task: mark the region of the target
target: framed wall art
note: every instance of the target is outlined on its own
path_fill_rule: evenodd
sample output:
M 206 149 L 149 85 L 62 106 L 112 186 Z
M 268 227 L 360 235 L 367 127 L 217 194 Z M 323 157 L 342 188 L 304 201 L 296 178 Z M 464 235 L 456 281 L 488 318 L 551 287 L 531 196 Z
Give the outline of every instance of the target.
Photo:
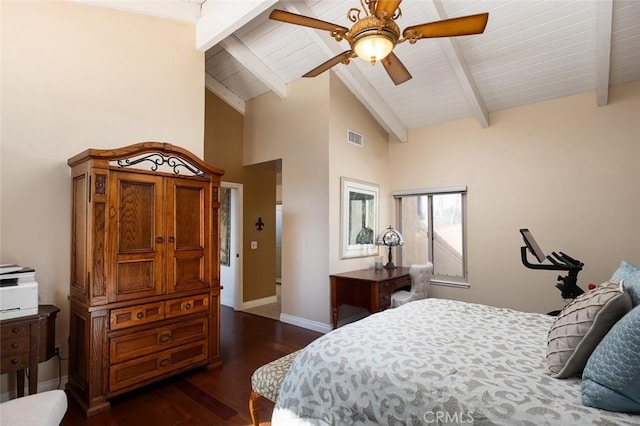
M 367 257 L 377 255 L 378 251 L 375 241 L 377 235 L 378 221 L 379 186 L 374 184 L 343 177 L 341 177 L 341 258 Z

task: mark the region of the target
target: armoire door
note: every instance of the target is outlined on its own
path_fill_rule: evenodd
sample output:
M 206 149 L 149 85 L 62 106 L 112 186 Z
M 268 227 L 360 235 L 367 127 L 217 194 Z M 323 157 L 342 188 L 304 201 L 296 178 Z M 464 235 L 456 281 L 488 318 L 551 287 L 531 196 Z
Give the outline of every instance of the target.
M 212 218 L 210 201 L 211 191 L 209 182 L 189 179 L 168 178 L 167 183 L 167 272 L 167 289 L 168 293 L 192 290 L 209 287 L 211 278 L 210 242 L 206 241 L 211 232 Z
M 163 178 L 159 176 L 125 172 L 112 172 L 110 181 L 109 198 L 109 226 L 113 259 L 111 274 L 112 285 L 108 286 L 109 292 L 108 297 L 110 302 L 134 299 L 163 294 L 165 285 L 164 264 L 164 256 L 166 244 L 164 230 Z

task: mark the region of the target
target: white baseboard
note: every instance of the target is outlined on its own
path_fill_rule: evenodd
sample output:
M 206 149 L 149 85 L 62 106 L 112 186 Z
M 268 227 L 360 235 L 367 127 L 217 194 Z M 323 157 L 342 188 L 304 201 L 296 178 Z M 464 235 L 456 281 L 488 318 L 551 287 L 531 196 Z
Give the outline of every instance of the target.
M 235 309 L 234 302 L 233 300 L 225 298 L 221 298 L 220 303 L 222 305 L 233 308 Z
M 275 303 L 278 301 L 277 296 L 273 295 L 275 296 L 270 296 L 265 298 L 257 299 L 245 302 L 242 303 L 242 305 L 241 310 L 253 308 L 264 305 L 268 304 Z
M 37 388 L 38 393 L 47 391 L 52 390 L 58 389 L 64 390 L 67 382 L 68 376 L 62 376 L 59 386 L 59 379 L 54 379 L 38 383 Z M 12 388 L 11 390 L 0 393 L 0 402 L 4 402 L 16 397 L 17 397 L 16 390 Z M 25 390 L 24 395 L 28 395 L 28 380 L 25 380 Z
M 298 317 L 283 313 L 280 313 L 280 321 L 297 326 L 319 332 L 325 334 L 329 332 L 333 329 L 332 325 L 310 320 L 304 318 Z

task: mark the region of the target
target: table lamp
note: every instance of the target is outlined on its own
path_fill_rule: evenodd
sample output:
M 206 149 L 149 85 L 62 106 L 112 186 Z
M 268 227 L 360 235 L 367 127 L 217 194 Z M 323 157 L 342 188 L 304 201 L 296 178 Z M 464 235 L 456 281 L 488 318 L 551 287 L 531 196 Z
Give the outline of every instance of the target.
M 381 245 L 389 247 L 388 262 L 384 267 L 386 269 L 392 269 L 396 268 L 392 261 L 392 247 L 401 245 L 405 244 L 402 235 L 396 230 L 390 226 L 382 232 L 378 237 L 376 241 L 376 245 Z

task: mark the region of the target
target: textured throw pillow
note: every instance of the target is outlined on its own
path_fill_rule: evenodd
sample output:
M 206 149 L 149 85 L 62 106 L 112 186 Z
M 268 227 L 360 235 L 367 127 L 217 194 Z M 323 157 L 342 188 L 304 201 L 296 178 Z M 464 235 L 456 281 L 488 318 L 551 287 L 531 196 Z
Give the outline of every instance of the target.
M 630 297 L 620 284 L 607 282 L 592 290 L 577 297 L 563 309 L 553 323 L 548 334 L 548 340 L 546 360 L 549 368 L 556 378 L 566 378 L 578 375 L 582 372 L 589 357 L 594 349 L 615 323 L 631 309 Z
M 631 297 L 633 307 L 640 305 L 640 268 L 632 264 L 625 261 L 622 261 L 620 266 L 614 273 L 610 281 L 622 281 L 624 286 L 628 291 Z
M 582 401 L 584 405 L 614 411 L 636 413 L 640 413 L 640 306 L 637 306 L 620 320 L 603 339 L 593 352 L 587 363 L 583 373 L 582 392 Z

